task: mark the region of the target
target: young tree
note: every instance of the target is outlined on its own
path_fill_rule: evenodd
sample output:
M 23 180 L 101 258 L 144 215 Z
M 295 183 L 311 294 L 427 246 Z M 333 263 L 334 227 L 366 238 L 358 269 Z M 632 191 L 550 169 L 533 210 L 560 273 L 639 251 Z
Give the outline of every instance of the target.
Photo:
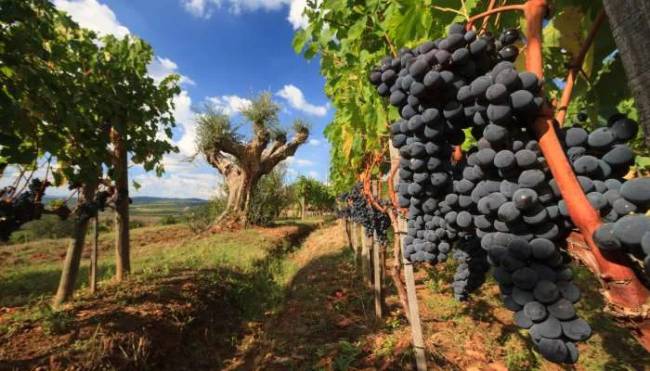
M 108 173 L 115 182 L 116 192 L 114 200 L 116 235 L 115 249 L 116 259 L 116 280 L 120 281 L 126 278 L 130 272 L 129 205 L 129 191 L 128 168 L 129 152 L 132 156 L 131 160 L 136 164 L 142 164 L 147 171 L 154 170 L 160 175 L 164 170 L 160 162 L 164 154 L 176 150 L 168 141 L 171 136 L 171 129 L 174 125 L 172 114 L 172 97 L 180 92 L 177 85 L 178 77 L 172 74 L 158 84 L 148 75 L 147 68 L 153 57 L 153 50 L 148 44 L 138 38 L 128 37 L 119 40 L 111 35 L 102 39 L 105 58 L 101 58 L 98 65 L 103 76 L 106 119 L 111 125 L 110 140 L 113 146 L 110 162 L 112 171 Z
M 276 165 L 296 152 L 297 148 L 307 140 L 309 135 L 308 127 L 303 121 L 295 120 L 293 127 L 295 134 L 290 142 L 287 138 L 287 134 L 278 126 L 278 116 L 279 106 L 272 101 L 270 93 L 261 93 L 250 106 L 242 111 L 243 116 L 252 124 L 252 137 L 248 142 L 232 124 L 229 117 L 209 107 L 198 119 L 198 148 L 210 164 L 216 168 L 224 177 L 228 192 L 228 198 L 225 210 L 216 220 L 215 224 L 225 223 L 230 227 L 246 226 L 249 221 L 251 193 L 262 176 L 271 172 Z

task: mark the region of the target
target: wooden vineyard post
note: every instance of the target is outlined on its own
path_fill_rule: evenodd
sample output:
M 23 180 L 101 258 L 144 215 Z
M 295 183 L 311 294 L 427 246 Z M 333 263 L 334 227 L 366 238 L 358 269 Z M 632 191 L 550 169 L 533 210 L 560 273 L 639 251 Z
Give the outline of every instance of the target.
M 94 294 L 96 291 L 97 277 L 98 247 L 99 227 L 99 217 L 98 215 L 94 217 L 93 226 L 93 232 L 94 236 L 93 241 L 91 248 L 90 260 L 89 281 L 89 286 L 91 294 Z
M 354 251 L 354 249 L 352 245 L 352 240 L 350 226 L 350 222 L 348 218 L 341 218 L 340 221 L 343 227 L 346 234 L 346 238 L 348 246 Z
M 369 235 L 367 229 L 363 226 L 361 229 L 361 263 L 363 278 L 367 286 L 370 286 L 372 281 L 371 258 L 373 247 L 373 240 L 372 235 Z
M 352 234 L 353 246 L 355 254 L 355 261 L 358 271 L 361 267 L 361 242 L 360 240 L 361 226 L 355 222 L 353 222 L 352 225 Z
M 383 316 L 382 309 L 382 305 L 383 301 L 382 297 L 383 271 L 383 266 L 380 252 L 383 250 L 383 245 L 378 241 L 376 230 L 373 235 L 374 244 L 373 245 L 373 271 L 374 277 L 373 281 L 374 285 L 374 299 L 376 319 L 380 320 Z M 378 196 L 377 181 L 372 181 L 372 194 L 375 198 Z
M 410 313 L 410 320 L 413 342 L 414 352 L 416 360 L 417 370 L 420 371 L 427 369 L 426 358 L 422 329 L 419 313 L 419 309 L 415 286 L 414 271 L 412 263 L 407 260 L 404 256 L 404 244 L 403 240 L 405 235 L 406 227 L 406 221 L 402 216 L 398 216 L 399 220 L 399 234 L 401 242 L 402 257 L 402 262 L 404 267 L 404 271 L 408 302 Z

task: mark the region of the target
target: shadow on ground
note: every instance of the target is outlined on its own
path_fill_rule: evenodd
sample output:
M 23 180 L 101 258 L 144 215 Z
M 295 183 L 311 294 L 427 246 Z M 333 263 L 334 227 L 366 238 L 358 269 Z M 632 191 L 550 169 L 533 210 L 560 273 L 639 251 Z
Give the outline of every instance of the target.
M 14 324 L 0 323 L 0 370 L 31 369 L 42 367 L 49 369 L 113 369 L 128 370 L 141 369 L 174 370 L 220 369 L 236 350 L 236 346 L 251 325 L 263 320 L 266 313 L 279 306 L 285 295 L 285 286 L 277 281 L 277 275 L 286 256 L 294 251 L 317 225 L 300 225 L 296 232 L 286 236 L 273 246 L 265 257 L 253 263 L 250 269 L 240 270 L 230 267 L 222 267 L 197 271 L 173 270 L 163 276 L 149 276 L 135 277 L 129 283 L 108 286 L 94 297 L 83 297 L 62 315 L 52 314 L 38 305 Z M 51 279 L 45 271 L 43 279 Z

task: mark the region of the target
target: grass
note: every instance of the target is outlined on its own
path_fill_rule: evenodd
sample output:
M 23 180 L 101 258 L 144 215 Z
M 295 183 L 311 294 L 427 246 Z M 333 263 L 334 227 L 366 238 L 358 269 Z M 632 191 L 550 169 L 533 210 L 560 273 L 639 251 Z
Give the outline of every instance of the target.
M 132 256 L 133 271 L 130 281 L 115 285 L 111 280 L 114 267 L 112 254 L 101 257 L 99 292 L 94 296 L 84 289 L 87 281 L 87 269 L 80 271 L 80 288 L 71 304 L 61 311 L 52 310 L 48 303 L 59 278 L 60 262 L 52 259 L 34 265 L 25 260 L 13 267 L 4 266 L 0 272 L 1 307 L 10 310 L 0 316 L 0 350 L 0 363 L 12 361 L 15 368 L 27 367 L 20 361 L 24 354 L 54 354 L 61 364 L 83 368 L 97 365 L 120 369 L 157 368 L 157 362 L 176 351 L 191 359 L 182 368 L 198 361 L 195 368 L 204 368 L 200 361 L 219 366 L 225 354 L 232 354 L 246 326 L 276 313 L 281 307 L 289 284 L 300 266 L 288 257 L 316 224 L 288 224 L 275 228 L 260 228 L 148 242 L 143 237 L 168 234 L 177 235 L 185 226 L 164 226 L 144 228 L 135 234 Z M 65 245 L 64 240 L 35 245 L 30 244 L 15 246 L 12 258 L 28 256 L 34 249 Z M 62 340 L 70 333 L 76 334 L 72 343 Z M 166 362 L 166 369 L 178 369 L 178 364 Z M 154 322 L 158 337 L 147 330 Z M 39 358 L 34 356 L 28 365 L 38 364 Z
M 132 262 L 134 278 L 147 278 L 153 275 L 164 275 L 173 270 L 204 270 L 224 266 L 246 271 L 254 268 L 255 262 L 263 258 L 269 253 L 268 248 L 277 242 L 268 236 L 255 229 L 233 232 L 227 232 L 203 238 L 192 237 L 187 228 L 183 225 L 146 227 L 132 231 Z M 5 254 L 0 261 L 6 263 L 0 266 L 0 306 L 17 306 L 40 300 L 52 294 L 56 289 L 61 267 L 61 259 L 69 242 L 66 238 L 56 240 L 46 240 L 6 247 Z M 99 281 L 105 283 L 113 276 L 115 269 L 112 247 L 114 235 L 110 232 L 100 234 Z M 79 273 L 78 288 L 85 288 L 88 283 L 88 260 L 84 259 Z M 287 267 L 271 266 L 267 269 L 278 271 Z M 169 240 L 164 238 L 159 240 L 151 237 L 171 235 Z M 180 239 L 174 238 L 181 235 Z

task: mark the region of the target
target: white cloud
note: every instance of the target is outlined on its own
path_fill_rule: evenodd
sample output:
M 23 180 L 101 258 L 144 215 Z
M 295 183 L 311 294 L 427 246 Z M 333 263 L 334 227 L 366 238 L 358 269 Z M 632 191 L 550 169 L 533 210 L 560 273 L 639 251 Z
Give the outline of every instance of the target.
M 234 115 L 241 112 L 244 109 L 250 106 L 253 103 L 248 99 L 244 98 L 234 95 L 225 95 L 220 97 L 210 97 L 206 99 L 208 103 L 212 104 L 214 108 L 220 111 L 224 114 L 230 116 Z
M 315 178 L 318 179 L 319 177 L 319 173 L 315 171 L 312 170 L 307 173 L 309 177 Z
M 314 146 L 319 146 L 322 142 L 320 140 L 316 139 L 309 139 L 308 144 Z
M 306 7 L 306 0 L 292 0 L 290 5 L 289 12 L 287 19 L 292 25 L 294 30 L 304 28 L 306 28 L 308 24 L 308 19 L 303 13 Z
M 278 10 L 286 6 L 289 8 L 287 19 L 292 25 L 294 29 L 305 28 L 308 23 L 308 19 L 303 13 L 307 4 L 307 0 L 181 0 L 184 9 L 194 16 L 200 18 L 207 19 L 211 18 L 215 10 L 223 6 L 227 7 L 228 11 L 234 14 L 240 14 L 244 12 L 261 10 L 272 11 Z
M 288 164 L 291 165 L 295 165 L 301 167 L 309 167 L 315 165 L 313 161 L 305 159 L 300 159 L 293 156 L 289 156 L 291 157 L 287 157 L 284 161 Z
M 180 74 L 180 83 L 193 86 L 197 84 L 190 78 L 186 76 L 182 75 L 177 72 L 178 66 L 176 63 L 169 59 L 156 56 L 153 60 L 148 67 L 148 72 L 151 77 L 158 83 L 167 76 L 171 74 Z
M 208 5 L 206 0 L 182 0 L 182 4 L 185 9 L 186 10 L 193 15 L 197 17 L 205 18 L 209 18 L 211 16 L 212 12 L 208 10 Z
M 213 14 L 215 10 L 220 8 L 223 6 L 227 6 L 229 12 L 236 14 L 248 11 L 267 10 L 280 10 L 283 6 L 291 4 L 291 0 L 181 0 L 181 3 L 187 12 L 199 18 L 209 19 Z
M 106 35 L 110 34 L 120 38 L 124 37 L 130 33 L 129 29 L 121 24 L 117 19 L 113 11 L 107 5 L 99 3 L 97 0 L 54 0 L 54 3 L 57 8 L 66 12 L 78 23 L 83 27 L 93 30 L 102 35 Z
M 314 105 L 308 102 L 305 98 L 301 90 L 297 87 L 291 84 L 285 86 L 275 94 L 284 99 L 288 102 L 291 107 L 298 110 L 312 115 L 321 117 L 327 115 L 327 106 L 320 106 Z
M 182 137 L 175 143 L 178 147 L 181 155 L 189 157 L 195 155 L 197 151 L 196 144 L 196 121 L 195 123 L 196 114 L 192 109 L 192 100 L 187 91 L 183 90 L 180 95 L 174 97 L 174 106 L 175 104 L 174 115 L 175 121 L 182 131 Z
M 143 174 L 132 177 L 140 186 L 139 190 L 132 189 L 131 191 L 133 196 L 179 197 L 194 197 L 208 199 L 220 194 L 222 189 L 221 184 L 221 175 L 201 172 L 185 167 L 186 171 L 179 170 L 173 173 L 167 173 L 160 178 L 150 173 Z

